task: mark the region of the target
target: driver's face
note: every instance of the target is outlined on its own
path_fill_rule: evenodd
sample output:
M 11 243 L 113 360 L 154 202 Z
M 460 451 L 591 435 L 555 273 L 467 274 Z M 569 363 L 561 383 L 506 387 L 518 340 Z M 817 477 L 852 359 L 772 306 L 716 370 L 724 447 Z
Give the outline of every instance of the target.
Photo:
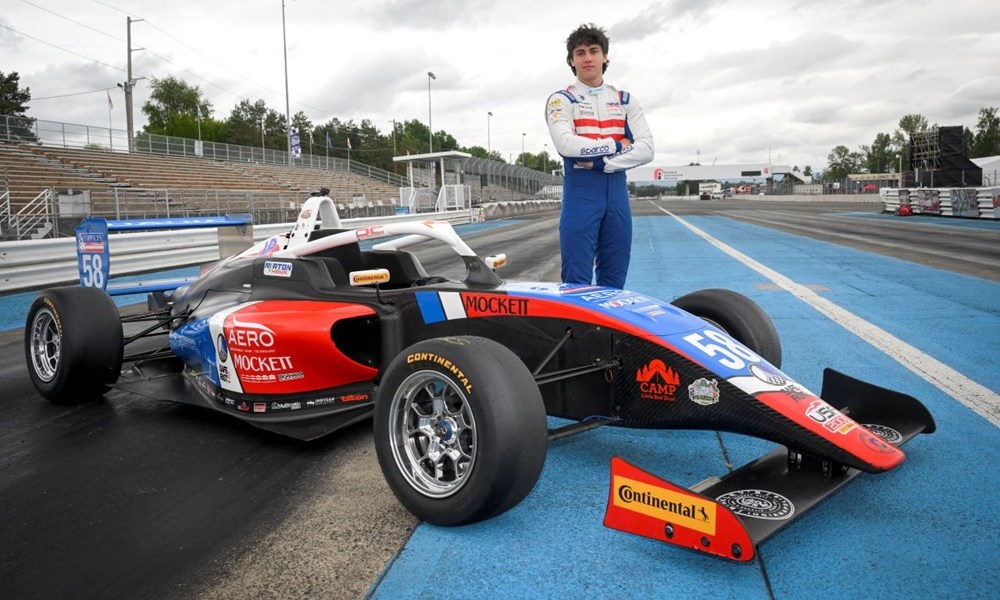
M 599 44 L 582 44 L 573 49 L 572 62 L 578 78 L 584 83 L 593 86 L 600 85 L 603 81 L 603 65 L 607 62 L 607 58 Z

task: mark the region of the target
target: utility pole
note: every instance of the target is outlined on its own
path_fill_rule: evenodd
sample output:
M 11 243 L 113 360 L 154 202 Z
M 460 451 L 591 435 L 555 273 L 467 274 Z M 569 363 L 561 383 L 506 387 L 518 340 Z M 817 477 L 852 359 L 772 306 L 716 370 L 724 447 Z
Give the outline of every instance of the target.
M 128 144 L 128 149 L 130 153 L 134 152 L 134 131 L 133 108 L 133 89 L 136 81 L 133 77 L 132 70 L 132 54 L 133 50 L 131 42 L 131 24 L 134 22 L 140 22 L 144 19 L 133 19 L 127 15 L 127 79 L 124 85 L 118 84 L 124 91 L 125 97 Z

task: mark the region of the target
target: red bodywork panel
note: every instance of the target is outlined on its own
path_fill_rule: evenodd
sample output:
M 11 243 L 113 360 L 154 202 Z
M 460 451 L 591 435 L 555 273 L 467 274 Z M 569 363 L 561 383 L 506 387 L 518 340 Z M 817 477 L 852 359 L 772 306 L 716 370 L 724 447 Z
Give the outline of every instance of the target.
M 331 330 L 336 322 L 345 319 L 376 314 L 370 307 L 348 303 L 276 300 L 253 303 L 229 314 L 224 320 L 224 330 L 232 363 L 245 393 L 254 394 L 291 394 L 330 388 L 372 379 L 377 373 L 377 369 L 359 363 L 345 356 L 332 341 Z
M 754 557 L 755 551 L 751 537 L 742 523 L 730 510 L 711 499 L 653 476 L 618 457 L 613 457 L 611 464 L 611 482 L 604 526 L 695 550 L 742 562 L 749 561 Z

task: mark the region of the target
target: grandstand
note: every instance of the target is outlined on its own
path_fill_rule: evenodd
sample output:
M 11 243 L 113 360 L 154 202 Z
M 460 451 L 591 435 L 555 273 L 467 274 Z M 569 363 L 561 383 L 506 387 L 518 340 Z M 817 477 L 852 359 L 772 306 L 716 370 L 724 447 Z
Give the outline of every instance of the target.
M 392 214 L 397 188 L 387 183 L 346 171 L 325 171 L 321 169 L 218 161 L 201 158 L 132 154 L 95 149 L 68 148 L 0 142 L 0 209 L 0 235 L 4 240 L 21 237 L 11 218 L 34 201 L 33 209 L 43 211 L 42 220 L 55 222 L 53 227 L 31 232 L 34 237 L 69 234 L 82 216 L 101 216 L 109 218 L 181 216 L 235 212 L 252 212 L 256 222 L 293 220 L 304 196 L 321 187 L 328 188 L 346 216 L 374 216 Z
M 148 134 L 138 137 L 134 153 L 123 152 L 125 145 L 111 144 L 111 149 L 100 148 L 94 140 L 121 139 L 115 130 L 22 118 L 31 138 L 0 137 L 0 239 L 71 235 L 81 217 L 142 218 L 251 212 L 256 223 L 288 222 L 294 220 L 305 194 L 326 187 L 345 218 L 392 215 L 399 205 L 400 191 L 410 185 L 404 177 L 354 161 L 308 155 L 297 158 L 293 166 L 287 165 L 287 152 Z M 451 184 L 461 183 L 467 186 L 471 203 L 535 199 L 539 189 L 560 181 L 550 175 L 490 160 L 471 158 Z M 415 179 L 433 180 L 424 173 L 415 172 Z

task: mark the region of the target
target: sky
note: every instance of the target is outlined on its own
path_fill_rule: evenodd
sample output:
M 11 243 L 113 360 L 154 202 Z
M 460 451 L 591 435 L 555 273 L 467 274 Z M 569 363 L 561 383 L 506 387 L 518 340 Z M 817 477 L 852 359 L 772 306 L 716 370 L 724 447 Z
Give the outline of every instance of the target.
M 136 131 L 146 123 L 140 107 L 148 99 L 150 79 L 173 76 L 199 88 L 212 104 L 215 118 L 224 119 L 241 99 L 264 99 L 268 106 L 285 114 L 285 50 L 291 115 L 303 111 L 317 126 L 335 117 L 342 121 L 367 119 L 386 134 L 395 122 L 415 119 L 451 134 L 463 147 L 483 146 L 514 160 L 521 151 L 554 154 L 543 114 L 547 96 L 575 80 L 565 61 L 567 35 L 583 22 L 604 26 L 611 41 L 606 82 L 631 93 L 643 108 L 657 148 L 652 166 L 771 163 L 822 169 L 833 146 L 871 144 L 878 132 L 893 133 L 904 114 L 921 113 L 932 124 L 974 127 L 981 107 L 1000 107 L 1000 2 L 977 0 L 667 0 L 543 2 L 532 0 L 363 0 L 179 0 L 0 0 L 0 72 L 17 72 L 32 96 L 28 117 L 103 127 L 126 128 L 124 93 L 116 85 L 127 80 L 126 20 L 130 15 Z

